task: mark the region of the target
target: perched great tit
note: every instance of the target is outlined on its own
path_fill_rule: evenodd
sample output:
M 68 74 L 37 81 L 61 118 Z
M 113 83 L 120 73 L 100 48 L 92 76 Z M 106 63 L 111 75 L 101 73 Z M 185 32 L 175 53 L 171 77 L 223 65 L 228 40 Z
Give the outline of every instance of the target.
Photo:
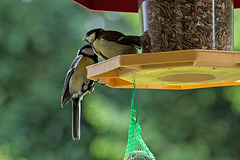
M 95 82 L 91 80 L 87 79 L 87 71 L 86 66 L 91 65 L 98 62 L 97 57 L 97 56 L 93 51 L 91 46 L 89 45 L 84 45 L 78 52 L 77 56 L 71 65 L 69 70 L 67 73 L 64 84 L 62 92 L 61 103 L 62 109 L 69 100 L 71 97 L 72 103 L 72 136 L 73 140 L 80 140 L 80 130 L 81 110 L 81 101 L 86 93 L 94 91 L 93 90 L 96 82 Z
M 117 31 L 106 30 L 99 28 L 97 29 L 93 29 L 86 33 L 86 37 L 83 40 L 88 42 L 92 47 L 94 51 L 101 59 L 105 60 L 121 54 L 133 54 L 137 53 L 137 49 L 135 48 L 141 48 L 140 40 L 140 36 L 127 36 Z

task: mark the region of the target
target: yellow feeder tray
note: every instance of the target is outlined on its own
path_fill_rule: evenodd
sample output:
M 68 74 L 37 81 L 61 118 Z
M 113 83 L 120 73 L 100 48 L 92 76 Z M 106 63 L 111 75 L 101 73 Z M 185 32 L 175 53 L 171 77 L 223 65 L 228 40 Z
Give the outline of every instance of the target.
M 152 53 L 132 54 L 116 56 L 110 59 L 87 67 L 88 73 L 88 78 L 97 81 L 110 87 L 119 88 L 133 88 L 133 83 L 135 82 L 137 88 L 160 89 L 188 89 L 212 87 L 235 85 L 240 85 L 240 52 L 230 51 L 202 50 L 198 48 L 193 50 L 184 50 Z

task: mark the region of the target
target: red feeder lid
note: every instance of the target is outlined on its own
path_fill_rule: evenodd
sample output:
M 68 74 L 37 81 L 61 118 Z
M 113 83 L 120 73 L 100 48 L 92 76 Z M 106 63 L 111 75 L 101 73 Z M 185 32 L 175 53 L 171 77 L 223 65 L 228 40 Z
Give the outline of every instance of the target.
M 235 9 L 240 8 L 240 1 L 238 0 L 234 0 L 234 7 Z
M 138 0 L 72 0 L 75 2 L 90 10 L 104 11 L 108 11 L 125 12 L 131 12 L 138 13 Z
M 127 12 L 131 12 L 138 13 L 138 0 L 72 0 L 79 4 L 85 7 L 90 10 L 107 11 Z M 240 8 L 240 0 L 234 0 L 234 8 Z

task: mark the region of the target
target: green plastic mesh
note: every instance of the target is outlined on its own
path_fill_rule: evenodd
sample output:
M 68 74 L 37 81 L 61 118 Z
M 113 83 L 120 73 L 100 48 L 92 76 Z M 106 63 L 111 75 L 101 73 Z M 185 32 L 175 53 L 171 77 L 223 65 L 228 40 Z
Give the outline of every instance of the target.
M 134 88 L 133 95 L 131 101 L 131 117 L 129 125 L 128 137 L 128 141 L 127 148 L 125 153 L 124 160 L 155 160 L 155 158 L 143 140 L 141 136 L 141 128 L 138 122 L 138 107 L 135 94 L 135 91 L 136 89 L 134 84 Z M 135 112 L 134 107 L 135 106 L 136 106 L 136 110 Z M 136 112 L 136 117 L 136 119 L 134 114 Z

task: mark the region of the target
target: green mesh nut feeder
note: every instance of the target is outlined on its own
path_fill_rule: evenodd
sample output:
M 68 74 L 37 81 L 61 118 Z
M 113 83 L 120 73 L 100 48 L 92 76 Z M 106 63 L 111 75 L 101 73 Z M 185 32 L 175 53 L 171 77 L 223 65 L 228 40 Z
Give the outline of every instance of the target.
M 155 158 L 143 140 L 141 136 L 141 128 L 138 122 L 138 107 L 135 92 L 136 88 L 134 84 L 134 89 L 131 101 L 131 117 L 129 125 L 128 137 L 128 141 L 127 148 L 125 153 L 124 160 L 155 160 Z M 134 116 L 135 111 L 137 113 L 135 119 L 135 114 Z M 135 104 L 136 106 L 136 111 L 134 108 Z

